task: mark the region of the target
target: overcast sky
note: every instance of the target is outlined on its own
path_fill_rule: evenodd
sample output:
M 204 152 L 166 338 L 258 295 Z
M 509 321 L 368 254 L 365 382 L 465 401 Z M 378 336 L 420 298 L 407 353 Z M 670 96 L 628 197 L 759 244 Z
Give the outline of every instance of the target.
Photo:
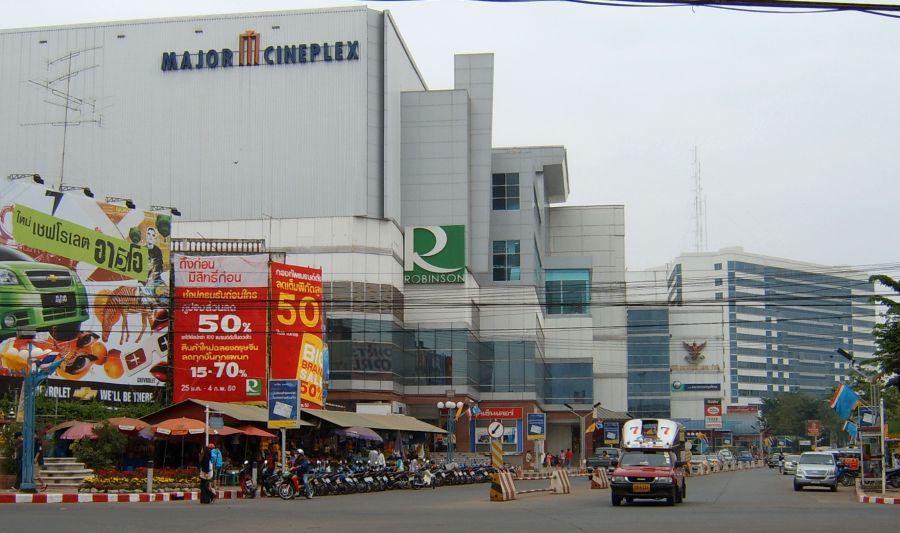
M 627 268 L 634 270 L 657 266 L 695 248 L 693 149 L 698 148 L 706 212 L 707 250 L 739 245 L 751 252 L 829 265 L 870 265 L 869 270 L 897 274 L 900 263 L 900 97 L 900 20 L 858 13 L 763 14 L 683 7 L 624 8 L 558 3 L 492 3 L 440 0 L 413 2 L 365 2 L 374 9 L 390 9 L 430 89 L 451 88 L 454 53 L 491 52 L 495 54 L 493 146 L 563 145 L 567 148 L 571 191 L 569 205 L 618 204 L 625 205 Z M 357 5 L 349 1 L 209 0 L 101 1 L 33 0 L 4 3 L 0 27 L 9 28 L 144 18 Z

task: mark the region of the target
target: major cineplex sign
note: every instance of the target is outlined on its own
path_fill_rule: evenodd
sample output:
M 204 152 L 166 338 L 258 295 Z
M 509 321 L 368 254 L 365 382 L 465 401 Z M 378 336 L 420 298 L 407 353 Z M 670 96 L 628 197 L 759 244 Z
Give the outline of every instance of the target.
M 261 48 L 261 36 L 257 31 L 249 30 L 239 34 L 239 47 L 237 55 L 237 66 L 309 64 L 323 62 L 359 61 L 360 47 L 358 41 L 342 41 L 315 43 L 271 45 Z M 190 51 L 178 52 L 163 52 L 161 62 L 161 71 L 167 71 L 227 68 L 235 66 L 235 52 L 228 48 L 206 50 L 200 49 L 195 53 Z
M 447 225 L 445 226 L 419 226 L 406 228 L 404 240 L 404 281 L 408 284 L 440 284 L 465 282 L 465 225 Z

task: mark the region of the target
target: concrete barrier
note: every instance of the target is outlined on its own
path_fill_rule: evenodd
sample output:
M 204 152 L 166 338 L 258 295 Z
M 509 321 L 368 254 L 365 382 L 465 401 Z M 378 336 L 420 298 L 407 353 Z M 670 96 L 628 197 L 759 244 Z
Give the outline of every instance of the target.
M 591 489 L 605 489 L 609 488 L 609 480 L 607 474 L 605 470 L 600 468 L 595 468 L 591 477 Z
M 564 469 L 559 468 L 553 471 L 549 476 L 550 482 L 550 486 L 546 488 L 532 489 L 520 491 L 516 489 L 512 473 L 505 471 L 500 471 L 491 475 L 490 501 L 508 501 L 516 499 L 517 495 L 543 492 L 557 494 L 571 494 L 571 483 L 568 472 Z

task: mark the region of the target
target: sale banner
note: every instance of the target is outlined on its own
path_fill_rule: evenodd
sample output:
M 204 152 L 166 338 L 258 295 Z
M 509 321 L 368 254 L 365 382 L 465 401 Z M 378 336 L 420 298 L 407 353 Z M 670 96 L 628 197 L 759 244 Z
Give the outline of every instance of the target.
M 318 269 L 272 262 L 271 268 L 272 300 L 272 336 L 271 379 L 300 379 L 301 393 L 301 408 L 324 409 L 324 349 L 323 334 L 324 316 L 322 302 L 322 271 Z
M 225 402 L 266 402 L 266 356 L 268 276 L 266 255 L 225 256 L 192 256 L 173 254 L 176 302 L 175 313 L 173 392 L 174 401 L 179 402 L 189 398 Z

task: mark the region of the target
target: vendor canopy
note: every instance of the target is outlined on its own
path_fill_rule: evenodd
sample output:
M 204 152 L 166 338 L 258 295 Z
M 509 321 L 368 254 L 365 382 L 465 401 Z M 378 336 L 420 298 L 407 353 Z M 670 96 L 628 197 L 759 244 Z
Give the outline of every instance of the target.
M 382 430 L 395 430 L 412 432 L 445 433 L 445 430 L 409 416 L 393 414 L 389 415 L 366 414 L 351 412 L 310 409 L 302 409 L 303 414 L 318 418 L 343 428 L 347 428 L 356 426 Z

